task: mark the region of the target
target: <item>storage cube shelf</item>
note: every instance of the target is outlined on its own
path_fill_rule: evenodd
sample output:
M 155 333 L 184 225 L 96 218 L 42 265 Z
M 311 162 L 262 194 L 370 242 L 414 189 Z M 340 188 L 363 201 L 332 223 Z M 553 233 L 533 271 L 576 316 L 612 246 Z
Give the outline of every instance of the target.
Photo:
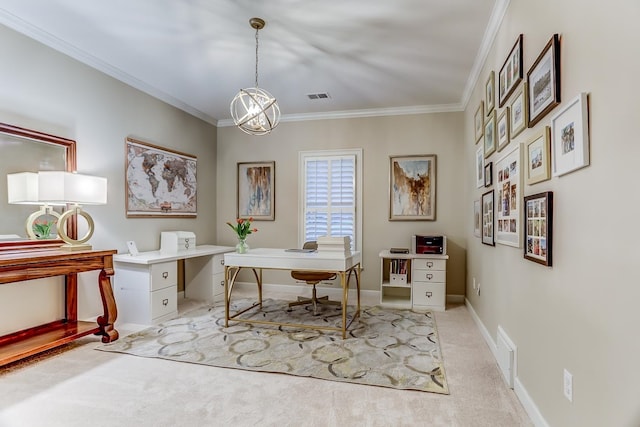
M 384 307 L 423 310 L 435 310 L 444 311 L 446 300 L 446 269 L 447 255 L 425 254 L 392 254 L 387 249 L 379 253 L 381 260 L 381 277 L 380 304 Z

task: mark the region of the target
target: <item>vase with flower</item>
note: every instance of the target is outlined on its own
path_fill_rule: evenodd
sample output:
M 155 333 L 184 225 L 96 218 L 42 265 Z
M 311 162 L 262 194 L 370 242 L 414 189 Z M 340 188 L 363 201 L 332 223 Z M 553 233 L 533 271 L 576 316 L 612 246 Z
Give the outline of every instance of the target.
M 238 243 L 236 246 L 236 252 L 241 254 L 245 253 L 250 249 L 246 242 L 247 236 L 258 231 L 257 228 L 251 228 L 252 217 L 248 218 L 249 219 L 238 218 L 235 225 L 227 221 L 227 223 L 236 233 L 238 239 Z

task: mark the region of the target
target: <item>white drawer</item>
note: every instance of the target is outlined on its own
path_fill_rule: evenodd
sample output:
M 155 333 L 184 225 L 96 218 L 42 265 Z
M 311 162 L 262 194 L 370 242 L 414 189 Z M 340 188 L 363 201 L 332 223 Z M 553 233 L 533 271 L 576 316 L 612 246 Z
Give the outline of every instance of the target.
M 220 273 L 224 273 L 224 256 L 225 255 L 221 254 L 219 255 L 215 255 L 213 258 L 213 273 L 216 274 Z
M 177 311 L 177 286 L 172 286 L 155 291 L 151 293 L 152 305 L 152 319 L 167 315 Z
M 151 290 L 153 291 L 165 288 L 169 286 L 173 286 L 177 285 L 177 262 L 173 261 L 154 264 L 151 265 Z
M 213 275 L 213 293 L 214 297 L 225 294 L 224 293 L 224 272 L 222 273 Z
M 446 270 L 446 260 L 436 259 L 428 259 L 416 258 L 412 260 L 414 269 L 431 270 Z
M 413 306 L 423 306 L 427 307 L 431 306 L 444 307 L 446 295 L 446 288 L 444 283 L 414 283 L 413 288 Z
M 414 283 L 419 282 L 446 282 L 446 272 L 444 271 L 417 270 L 414 270 L 412 280 Z

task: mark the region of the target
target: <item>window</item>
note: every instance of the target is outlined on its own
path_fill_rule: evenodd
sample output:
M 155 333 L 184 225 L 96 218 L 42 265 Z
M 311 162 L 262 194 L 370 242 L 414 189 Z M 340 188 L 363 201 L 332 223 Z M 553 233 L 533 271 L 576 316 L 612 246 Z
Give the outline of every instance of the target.
M 299 233 L 299 247 L 306 241 L 316 240 L 320 236 L 350 236 L 352 250 L 361 250 L 362 244 L 361 184 L 362 180 L 362 148 L 353 150 L 321 151 L 300 152 L 299 159 L 300 186 L 299 209 L 300 226 Z

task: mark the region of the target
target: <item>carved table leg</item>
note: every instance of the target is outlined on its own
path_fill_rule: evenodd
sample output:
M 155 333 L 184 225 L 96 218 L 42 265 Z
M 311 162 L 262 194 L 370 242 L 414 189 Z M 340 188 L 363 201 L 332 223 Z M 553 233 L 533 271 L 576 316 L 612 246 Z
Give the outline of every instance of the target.
M 104 270 L 101 270 L 99 276 L 99 288 L 103 305 L 104 315 L 97 318 L 97 322 L 100 327 L 100 331 L 99 334 L 102 335 L 102 343 L 108 343 L 117 340 L 119 336 L 118 331 L 113 327 L 117 317 L 117 308 L 111 284 L 110 278 Z

